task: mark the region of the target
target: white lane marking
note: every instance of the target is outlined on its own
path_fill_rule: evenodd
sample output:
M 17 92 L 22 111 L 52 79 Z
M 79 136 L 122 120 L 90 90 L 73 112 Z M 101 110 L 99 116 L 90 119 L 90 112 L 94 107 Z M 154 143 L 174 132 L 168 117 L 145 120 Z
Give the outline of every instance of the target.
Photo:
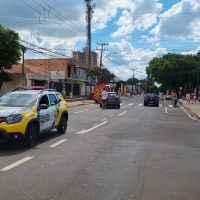
M 118 114 L 118 116 L 121 116 L 125 114 L 126 112 L 127 114 L 127 111 L 123 111 L 125 112 Z
M 86 112 L 89 110 L 83 110 L 81 111 L 73 112 L 76 114 Z
M 26 162 L 34 158 L 35 157 L 29 156 L 27 157 L 26 157 L 22 159 L 7 166 L 1 169 L 1 171 L 8 171 Z
M 109 122 L 107 121 L 105 121 L 91 128 L 86 130 L 82 130 L 74 134 L 81 135 L 82 135 L 91 131 Z
M 107 121 L 105 121 L 99 124 L 98 125 L 86 130 L 85 133 L 87 133 L 105 124 L 109 122 Z
M 160 104 L 159 103 L 159 107 L 162 107 L 164 105 Z
M 120 105 L 124 105 L 124 103 L 120 103 Z
M 142 106 L 144 104 L 141 103 L 139 104 L 138 105 L 138 106 Z
M 80 131 L 74 134 L 79 135 L 85 134 L 86 130 L 84 129 Z
M 102 122 L 107 120 L 107 118 L 105 118 L 101 120 Z
M 68 139 L 65 139 L 61 140 L 49 146 L 51 148 L 53 148 L 67 141 L 68 141 Z
M 167 115 L 168 112 L 167 107 L 165 107 L 165 112 Z
M 131 106 L 134 105 L 132 104 L 134 103 L 131 103 L 127 105 Z
M 96 123 L 91 126 L 93 127 L 95 126 L 99 124 L 97 123 Z
M 168 106 L 171 108 L 174 106 L 170 105 Z

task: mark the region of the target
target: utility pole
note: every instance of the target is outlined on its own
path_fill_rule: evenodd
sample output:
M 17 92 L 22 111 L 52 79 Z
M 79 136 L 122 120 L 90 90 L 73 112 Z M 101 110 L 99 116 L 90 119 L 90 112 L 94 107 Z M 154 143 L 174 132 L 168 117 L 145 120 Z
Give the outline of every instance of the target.
M 93 0 L 85 0 L 86 6 L 86 15 L 87 31 L 87 46 L 88 56 L 88 60 L 89 68 L 91 68 L 91 23 L 92 13 L 94 13 L 93 8 L 94 10 L 95 5 L 93 4 L 92 3 Z
M 24 58 L 25 50 L 23 48 L 22 53 L 22 74 L 25 74 L 25 69 Z
M 108 45 L 108 43 L 98 43 L 96 44 L 101 45 L 101 46 L 100 50 L 99 48 L 96 49 L 101 51 L 100 58 L 100 68 L 104 67 L 103 66 L 102 58 L 103 56 L 103 51 L 108 51 L 108 49 L 103 47 Z
M 102 69 L 103 65 L 102 56 L 103 58 L 103 51 L 108 51 L 108 49 L 103 47 L 108 45 L 108 43 L 97 43 L 97 45 L 101 45 L 101 46 L 100 50 L 99 48 L 96 49 L 101 51 L 100 58 L 100 69 Z M 101 82 L 103 82 L 103 73 L 101 70 Z
M 132 83 L 131 96 L 133 96 L 133 87 L 134 77 L 134 73 L 135 69 L 129 69 L 133 71 Z

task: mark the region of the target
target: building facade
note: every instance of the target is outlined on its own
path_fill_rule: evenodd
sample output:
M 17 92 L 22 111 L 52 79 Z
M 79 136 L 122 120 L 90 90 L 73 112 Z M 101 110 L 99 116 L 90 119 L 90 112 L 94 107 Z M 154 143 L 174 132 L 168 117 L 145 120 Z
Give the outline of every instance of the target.
M 88 53 L 85 49 L 83 52 L 78 51 L 74 51 L 72 52 L 73 60 L 78 63 L 83 64 L 88 64 Z M 98 60 L 98 56 L 96 52 L 91 51 L 91 68 L 97 67 L 98 62 L 97 58 Z
M 88 77 L 88 65 L 79 63 L 74 61 L 73 59 L 68 59 L 59 58 L 55 59 L 24 59 L 24 67 L 21 66 L 23 64 L 13 65 L 11 69 L 7 71 L 13 74 L 23 74 L 24 70 L 24 77 L 23 85 L 33 86 L 37 86 L 39 85 L 57 89 L 60 92 L 64 91 L 67 96 L 85 96 L 90 95 L 85 91 L 88 91 L 87 86 L 90 85 L 90 80 Z

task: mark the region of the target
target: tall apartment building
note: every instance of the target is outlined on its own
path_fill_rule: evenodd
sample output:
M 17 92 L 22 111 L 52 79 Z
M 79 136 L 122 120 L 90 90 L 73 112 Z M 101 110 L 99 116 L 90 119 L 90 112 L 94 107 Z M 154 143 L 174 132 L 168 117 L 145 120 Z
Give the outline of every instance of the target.
M 77 62 L 77 63 L 84 64 L 88 64 L 88 53 L 85 49 L 83 52 L 78 51 L 74 51 L 72 52 L 73 58 L 73 60 Z M 97 57 L 98 57 L 96 52 L 91 51 L 91 66 L 93 67 L 97 67 Z

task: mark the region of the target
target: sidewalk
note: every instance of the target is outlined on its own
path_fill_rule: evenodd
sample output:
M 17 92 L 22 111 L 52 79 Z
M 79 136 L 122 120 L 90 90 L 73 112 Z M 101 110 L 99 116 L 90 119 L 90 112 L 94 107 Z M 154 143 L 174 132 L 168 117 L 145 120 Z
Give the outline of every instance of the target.
M 191 117 L 198 119 L 200 119 L 200 103 L 197 102 L 196 104 L 188 103 L 184 100 L 183 102 L 183 106 L 185 110 L 189 113 Z
M 65 99 L 70 109 L 70 107 L 73 107 L 78 106 L 91 104 L 95 103 L 94 100 L 85 99 L 79 98 L 75 98 L 77 99 Z

